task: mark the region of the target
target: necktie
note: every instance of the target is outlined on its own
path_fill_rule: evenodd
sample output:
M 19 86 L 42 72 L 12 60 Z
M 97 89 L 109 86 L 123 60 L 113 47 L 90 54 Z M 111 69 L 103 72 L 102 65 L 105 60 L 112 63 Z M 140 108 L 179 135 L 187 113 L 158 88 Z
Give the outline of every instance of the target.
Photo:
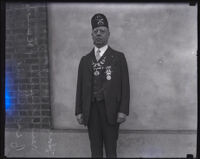
M 101 58 L 100 53 L 101 52 L 99 48 L 96 52 L 96 59 L 97 61 Z

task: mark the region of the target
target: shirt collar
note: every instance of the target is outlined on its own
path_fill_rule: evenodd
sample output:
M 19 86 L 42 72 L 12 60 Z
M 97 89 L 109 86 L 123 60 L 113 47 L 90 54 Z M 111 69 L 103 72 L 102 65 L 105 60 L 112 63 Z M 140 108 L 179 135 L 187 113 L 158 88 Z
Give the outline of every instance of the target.
M 100 52 L 100 56 L 104 56 L 103 55 L 107 49 L 108 47 L 108 45 L 106 45 L 100 48 L 97 48 L 95 45 L 94 50 L 96 55 L 96 53 L 98 49 L 102 52 Z

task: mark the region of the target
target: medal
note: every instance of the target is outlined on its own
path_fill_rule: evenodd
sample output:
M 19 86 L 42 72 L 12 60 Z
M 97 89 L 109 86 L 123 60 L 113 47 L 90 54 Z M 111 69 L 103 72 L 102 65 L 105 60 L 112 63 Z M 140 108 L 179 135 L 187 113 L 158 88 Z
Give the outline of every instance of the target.
M 105 71 L 106 75 L 106 79 L 108 80 L 111 80 L 111 75 L 112 71 L 111 70 L 111 66 L 107 66 L 106 69 L 106 73 Z
M 111 76 L 109 74 L 106 78 L 107 80 L 111 80 Z
M 105 62 L 106 57 L 104 57 L 100 62 L 96 62 L 92 61 L 92 65 L 94 73 L 93 72 L 94 76 L 96 76 L 100 75 L 100 72 L 97 70 L 101 70 L 99 71 L 103 70 L 104 67 L 103 66 Z
M 98 76 L 99 75 L 99 71 L 96 70 L 94 73 L 95 76 Z

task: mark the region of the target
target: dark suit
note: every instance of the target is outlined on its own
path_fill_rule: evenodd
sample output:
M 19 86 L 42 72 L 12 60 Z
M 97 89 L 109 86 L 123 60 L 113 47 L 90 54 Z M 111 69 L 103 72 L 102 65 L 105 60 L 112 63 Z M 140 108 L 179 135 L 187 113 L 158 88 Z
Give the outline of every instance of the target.
M 105 80 L 104 85 L 103 83 L 104 104 L 104 108 L 100 107 L 100 109 L 104 109 L 105 113 L 105 117 L 110 125 L 116 125 L 117 123 L 117 116 L 118 112 L 124 113 L 124 114 L 128 115 L 129 113 L 129 105 L 130 95 L 129 78 L 127 64 L 124 54 L 120 52 L 114 50 L 110 47 L 108 47 L 108 48 L 104 54 L 107 54 L 108 60 L 106 60 L 105 65 L 107 66 L 111 66 L 112 75 L 111 76 L 111 80 Z M 77 90 L 76 95 L 76 102 L 75 115 L 77 115 L 81 113 L 83 114 L 83 122 L 85 126 L 88 125 L 89 117 L 92 117 L 91 116 L 90 112 L 93 111 L 92 106 L 92 80 L 93 74 L 92 65 L 91 63 L 94 56 L 94 48 L 90 53 L 85 56 L 82 57 L 79 65 L 78 72 Z

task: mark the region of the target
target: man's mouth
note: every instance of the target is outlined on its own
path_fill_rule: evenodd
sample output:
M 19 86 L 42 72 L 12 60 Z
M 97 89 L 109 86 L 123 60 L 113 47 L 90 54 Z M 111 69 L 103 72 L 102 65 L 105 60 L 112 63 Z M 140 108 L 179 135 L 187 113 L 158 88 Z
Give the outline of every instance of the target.
M 102 41 L 102 39 L 100 38 L 96 38 L 97 41 Z

